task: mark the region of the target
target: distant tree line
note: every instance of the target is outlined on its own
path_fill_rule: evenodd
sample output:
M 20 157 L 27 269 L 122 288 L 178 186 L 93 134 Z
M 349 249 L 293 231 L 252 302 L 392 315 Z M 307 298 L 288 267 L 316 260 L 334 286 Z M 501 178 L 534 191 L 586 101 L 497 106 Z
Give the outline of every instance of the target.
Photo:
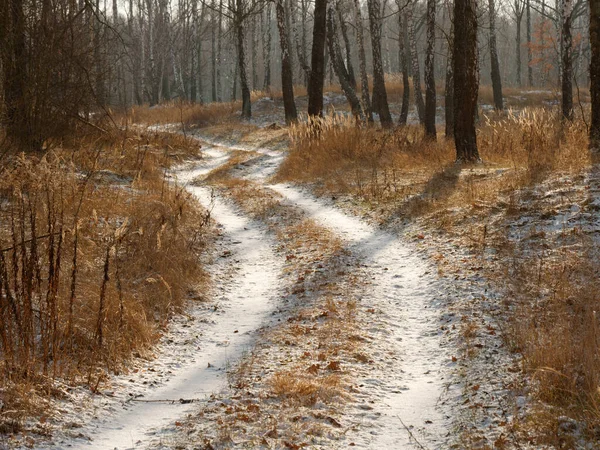
M 436 85 L 445 83 L 446 135 L 462 140 L 464 131 L 470 136 L 465 142 L 475 139 L 471 117 L 476 113 L 477 87 L 480 80 L 493 86 L 494 109 L 504 108 L 502 86 L 561 89 L 562 114 L 567 121 L 573 118 L 573 83 L 582 88 L 591 84 L 593 101 L 598 102 L 598 0 L 485 0 L 395 0 L 314 0 L 111 0 L 0 0 L 0 67 L 2 111 L 1 122 L 9 140 L 30 148 L 41 148 L 47 138 L 60 135 L 75 123 L 89 123 L 91 115 L 106 113 L 110 109 L 146 104 L 151 106 L 175 99 L 200 103 L 242 100 L 242 118 L 251 118 L 251 91 L 282 91 L 287 122 L 297 120 L 293 86 L 304 85 L 308 90 L 309 114 L 320 115 L 323 109 L 323 86 L 326 81 L 340 85 L 358 120 L 372 122 L 377 117 L 385 128 L 394 125 L 386 90 L 386 79 L 401 83 L 405 91 L 396 124 L 406 124 L 410 102 L 415 104 L 418 117 L 430 138 L 435 138 Z M 599 140 L 597 106 L 591 120 L 591 136 Z

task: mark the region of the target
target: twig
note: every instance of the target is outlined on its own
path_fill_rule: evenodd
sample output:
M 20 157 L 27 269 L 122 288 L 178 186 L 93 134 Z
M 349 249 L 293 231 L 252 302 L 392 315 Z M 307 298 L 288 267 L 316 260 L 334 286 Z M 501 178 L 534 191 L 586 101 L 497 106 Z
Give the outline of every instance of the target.
M 399 415 L 395 416 L 398 418 L 400 422 L 409 434 L 410 438 L 412 438 L 415 442 L 418 447 L 423 450 L 429 450 L 422 444 L 421 444 L 415 436 L 410 429 L 402 420 Z
M 144 403 L 163 403 L 176 404 L 174 403 L 186 404 L 195 403 L 203 401 L 203 399 L 185 399 L 181 398 L 177 400 L 171 399 L 146 400 L 136 398 L 132 398 L 127 401 L 130 401 Z

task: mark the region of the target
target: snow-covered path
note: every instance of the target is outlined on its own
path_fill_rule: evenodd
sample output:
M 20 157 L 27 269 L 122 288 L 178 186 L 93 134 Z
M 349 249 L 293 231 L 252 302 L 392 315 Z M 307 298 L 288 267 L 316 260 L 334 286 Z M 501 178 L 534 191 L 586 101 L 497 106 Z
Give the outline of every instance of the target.
M 121 412 L 96 420 L 88 432 L 92 440 L 81 444 L 80 448 L 113 449 L 143 448 L 155 434 L 197 408 L 193 402 L 188 404 L 164 402 L 160 400 L 198 399 L 222 390 L 226 385 L 226 366 L 237 359 L 251 346 L 253 333 L 267 320 L 269 312 L 274 309 L 279 294 L 282 259 L 275 254 L 274 245 L 262 229 L 244 217 L 231 207 L 212 195 L 209 189 L 187 185 L 188 189 L 207 207 L 212 207 L 211 216 L 220 224 L 229 249 L 217 259 L 212 270 L 218 279 L 228 271 L 235 271 L 221 290 L 221 298 L 217 298 L 219 313 L 213 317 L 214 323 L 206 328 L 202 344 L 193 355 L 193 360 L 177 369 L 165 384 L 145 394 L 141 402 L 131 402 Z M 178 181 L 186 183 L 224 162 L 228 157 L 220 152 L 208 153 L 214 160 L 196 169 L 178 173 Z M 71 443 L 70 449 L 80 445 Z
M 442 350 L 439 328 L 439 312 L 436 307 L 442 296 L 438 280 L 432 273 L 433 269 L 420 257 L 415 255 L 394 235 L 378 230 L 324 202 L 313 198 L 298 188 L 283 184 L 270 186 L 292 203 L 299 206 L 318 222 L 339 234 L 347 241 L 350 250 L 369 268 L 371 285 L 362 303 L 380 310 L 385 328 L 370 330 L 377 338 L 381 354 L 375 355 L 383 364 L 369 377 L 358 381 L 363 391 L 358 396 L 363 402 L 353 414 L 361 425 L 353 438 L 358 446 L 366 448 L 408 448 L 417 442 L 429 448 L 444 448 L 450 425 L 448 416 L 442 408 L 440 402 L 444 388 L 444 366 L 447 361 Z
M 263 155 L 244 173 L 243 177 L 259 182 L 283 196 L 286 202 L 302 209 L 307 215 L 345 240 L 349 249 L 368 270 L 371 280 L 363 304 L 375 309 L 379 314 L 379 322 L 369 332 L 375 339 L 374 347 L 378 354 L 373 355 L 381 364 L 368 376 L 358 381 L 360 389 L 356 397 L 361 403 L 348 413 L 357 426 L 353 436 L 348 436 L 358 447 L 371 448 L 447 448 L 451 427 L 450 412 L 444 408 L 442 399 L 449 374 L 446 366 L 452 362 L 443 347 L 440 326 L 440 305 L 444 297 L 444 287 L 430 264 L 415 253 L 395 235 L 379 230 L 296 187 L 284 184 L 268 185 L 267 180 L 282 159 L 281 153 L 263 149 L 252 149 Z M 221 146 L 219 150 L 249 150 L 243 146 Z

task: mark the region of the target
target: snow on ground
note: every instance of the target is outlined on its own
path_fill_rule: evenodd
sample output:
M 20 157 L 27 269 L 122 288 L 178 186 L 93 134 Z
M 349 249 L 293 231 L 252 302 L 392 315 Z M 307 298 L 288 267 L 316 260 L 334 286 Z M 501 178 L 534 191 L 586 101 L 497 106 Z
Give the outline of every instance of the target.
M 417 442 L 436 448 L 443 448 L 448 441 L 451 427 L 450 412 L 443 404 L 443 395 L 448 392 L 448 366 L 453 364 L 443 348 L 439 308 L 444 298 L 443 287 L 435 275 L 433 267 L 421 257 L 415 255 L 397 236 L 378 230 L 324 202 L 313 198 L 306 192 L 288 185 L 270 185 L 269 187 L 284 197 L 287 202 L 305 211 L 307 215 L 339 235 L 346 243 L 348 248 L 368 271 L 370 288 L 362 303 L 378 310 L 383 321 L 383 327 L 369 330 L 375 342 L 373 357 L 381 363 L 370 374 L 357 382 L 360 389 L 355 405 L 349 413 L 351 421 L 359 426 L 350 438 L 358 446 L 366 448 L 409 448 Z M 245 173 L 245 178 L 264 182 L 280 158 L 280 153 L 254 148 L 267 157 L 254 161 L 254 166 Z M 244 147 L 226 145 L 230 150 L 248 150 Z
M 444 296 L 441 286 L 429 264 L 410 250 L 398 237 L 384 231 L 380 231 L 322 201 L 316 200 L 297 188 L 287 185 L 270 186 L 291 202 L 308 212 L 311 217 L 342 236 L 349 248 L 369 270 L 371 287 L 362 302 L 381 311 L 386 328 L 373 330 L 377 338 L 377 358 L 385 362 L 366 378 L 357 381 L 363 389 L 356 410 L 350 412 L 361 425 L 355 433 L 354 439 L 358 446 L 366 448 L 410 448 L 416 441 L 431 448 L 444 448 L 450 429 L 450 413 L 441 403 L 448 374 L 446 368 L 450 360 L 445 354 L 439 329 L 440 313 L 439 308 Z
M 80 400 L 86 404 L 68 414 L 69 405 L 64 405 L 65 411 L 72 419 L 70 428 L 76 429 L 78 433 L 58 432 L 53 442 L 46 444 L 52 448 L 118 449 L 141 448 L 163 428 L 170 425 L 197 408 L 196 402 L 222 390 L 227 384 L 227 367 L 238 359 L 252 346 L 255 333 L 276 306 L 280 288 L 281 258 L 277 256 L 273 243 L 261 228 L 244 217 L 235 209 L 213 196 L 210 190 L 201 187 L 187 186 L 203 205 L 211 209 L 211 215 L 220 225 L 222 236 L 219 253 L 210 269 L 217 287 L 212 304 L 197 304 L 183 317 L 174 321 L 171 332 L 166 335 L 157 351 L 156 358 L 145 367 L 136 369 L 134 376 L 115 377 L 112 383 L 115 388 L 102 397 L 90 397 L 82 392 Z M 196 169 L 182 171 L 177 174 L 179 183 L 186 183 L 225 161 L 228 156 L 210 149 L 206 153 L 212 160 Z

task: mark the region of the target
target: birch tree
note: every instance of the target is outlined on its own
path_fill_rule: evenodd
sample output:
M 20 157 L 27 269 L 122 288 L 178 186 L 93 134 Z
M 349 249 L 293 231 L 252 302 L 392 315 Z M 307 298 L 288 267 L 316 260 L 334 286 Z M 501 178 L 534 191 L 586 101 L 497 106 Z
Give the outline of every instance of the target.
M 373 72 L 373 107 L 378 112 L 382 126 L 385 128 L 391 127 L 393 124 L 390 113 L 385 85 L 384 73 L 382 61 L 381 44 L 381 31 L 382 25 L 380 0 L 367 0 L 372 46 Z
M 362 108 L 351 81 L 350 75 L 345 67 L 338 40 L 334 8 L 330 6 L 328 10 L 327 31 L 327 35 L 329 54 L 332 59 L 332 64 L 337 77 L 344 92 L 351 106 L 352 112 L 355 118 L 363 123 L 365 119 Z
M 360 8 L 359 0 L 353 0 L 355 19 L 356 34 L 358 47 L 359 61 L 359 65 L 361 80 L 361 98 L 366 116 L 369 123 L 373 123 L 373 118 L 371 102 L 369 92 L 369 86 L 366 65 L 366 54 L 364 46 L 364 36 L 362 18 Z
M 425 124 L 425 106 L 421 89 L 421 83 L 420 72 L 417 49 L 416 37 L 414 23 L 414 15 L 416 0 L 411 0 L 411 4 L 407 11 L 407 18 L 409 37 L 409 44 L 411 56 L 413 81 L 413 89 L 416 107 L 420 123 L 423 125 Z

